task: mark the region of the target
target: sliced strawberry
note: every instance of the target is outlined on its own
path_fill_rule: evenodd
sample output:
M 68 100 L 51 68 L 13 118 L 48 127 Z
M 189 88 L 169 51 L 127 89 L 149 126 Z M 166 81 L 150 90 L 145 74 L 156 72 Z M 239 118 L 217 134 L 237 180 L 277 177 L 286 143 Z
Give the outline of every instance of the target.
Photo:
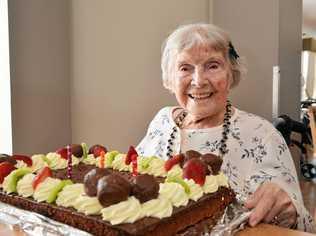
M 125 160 L 125 164 L 128 165 L 130 164 L 132 160 L 132 156 L 134 155 L 138 156 L 138 154 L 134 147 L 132 146 L 130 146 L 127 154 Z
M 174 156 L 173 157 L 166 161 L 164 167 L 166 171 L 170 171 L 168 170 L 172 169 L 173 166 L 180 163 L 184 160 L 184 156 L 183 154 L 179 154 Z
M 137 159 L 138 155 L 137 154 L 133 154 L 131 157 L 132 167 L 132 174 L 133 176 L 137 176 L 138 174 L 138 170 Z
M 204 185 L 206 176 L 206 171 L 207 167 L 205 163 L 196 157 L 185 162 L 183 169 L 183 178 L 188 179 L 193 179 L 195 182 L 196 183 L 200 185 Z
M 60 148 L 55 152 L 61 156 L 61 158 L 68 160 L 67 159 L 67 148 L 66 147 Z
M 99 157 L 100 156 L 102 151 L 106 154 L 107 153 L 107 149 L 104 146 L 97 144 L 95 146 L 94 144 L 91 148 L 90 146 L 89 153 L 89 154 L 93 154 L 95 158 Z
M 32 183 L 33 190 L 34 189 L 36 189 L 38 185 L 44 181 L 47 177 L 51 177 L 52 176 L 52 172 L 50 168 L 46 166 L 46 167 L 43 168 L 35 177 Z
M 31 158 L 29 156 L 23 155 L 17 155 L 15 154 L 11 157 L 16 160 L 20 160 L 26 163 L 28 167 L 32 166 L 33 163 Z
M 0 183 L 1 185 L 5 177 L 9 175 L 12 171 L 16 169 L 12 163 L 6 161 L 1 163 L 0 164 Z

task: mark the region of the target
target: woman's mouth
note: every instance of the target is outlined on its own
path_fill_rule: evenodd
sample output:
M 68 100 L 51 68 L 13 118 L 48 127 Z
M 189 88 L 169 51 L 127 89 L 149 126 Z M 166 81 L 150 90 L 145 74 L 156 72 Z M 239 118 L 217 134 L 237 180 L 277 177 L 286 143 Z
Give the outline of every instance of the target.
M 215 92 L 210 92 L 206 93 L 196 93 L 188 94 L 188 95 L 191 99 L 198 100 L 202 100 L 210 98 L 214 93 Z

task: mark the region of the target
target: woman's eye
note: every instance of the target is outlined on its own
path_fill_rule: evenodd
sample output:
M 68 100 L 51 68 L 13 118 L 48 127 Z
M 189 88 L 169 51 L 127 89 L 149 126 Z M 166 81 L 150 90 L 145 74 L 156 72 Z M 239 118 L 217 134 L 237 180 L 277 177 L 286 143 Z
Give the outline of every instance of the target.
M 219 65 L 217 64 L 210 64 L 209 66 L 208 64 L 208 69 L 214 70 L 219 68 Z
M 180 69 L 181 72 L 186 72 L 190 70 L 189 66 L 181 66 Z

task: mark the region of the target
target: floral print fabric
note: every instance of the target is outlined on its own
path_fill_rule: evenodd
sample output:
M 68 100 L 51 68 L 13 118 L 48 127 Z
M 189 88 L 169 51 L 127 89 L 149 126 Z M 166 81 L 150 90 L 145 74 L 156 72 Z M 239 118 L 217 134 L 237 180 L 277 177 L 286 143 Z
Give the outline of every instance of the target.
M 297 210 L 298 216 L 298 229 L 311 232 L 314 232 L 314 221 L 307 211 L 304 206 L 295 168 L 291 155 L 287 146 L 280 133 L 275 129 L 271 123 L 264 119 L 252 114 L 239 110 L 235 108 L 231 121 L 230 129 L 227 142 L 228 153 L 223 158 L 222 170 L 229 179 L 230 186 L 238 193 L 245 197 L 254 192 L 261 183 L 268 181 L 276 183 L 284 190 L 288 193 Z M 172 148 L 174 154 L 191 150 L 195 150 L 203 154 L 210 153 L 219 154 L 220 141 L 222 137 L 222 126 L 203 129 L 179 129 L 176 125 L 172 117 L 172 113 L 175 107 L 165 107 L 159 111 L 150 124 L 146 135 L 136 149 L 140 155 L 147 156 L 156 156 L 166 160 L 168 141 L 174 127 L 176 127 L 177 131 L 174 136 Z

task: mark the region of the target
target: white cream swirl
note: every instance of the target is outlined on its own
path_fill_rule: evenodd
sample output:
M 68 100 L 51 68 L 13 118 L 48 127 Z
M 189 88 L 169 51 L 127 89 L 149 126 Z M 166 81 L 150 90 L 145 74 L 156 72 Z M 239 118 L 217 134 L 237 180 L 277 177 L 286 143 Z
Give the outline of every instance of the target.
M 165 183 L 160 183 L 159 186 L 160 187 L 159 192 L 161 196 L 162 197 L 170 200 L 174 206 L 178 207 L 187 205 L 189 199 L 187 194 L 186 194 L 184 189 L 180 184 L 172 182 L 167 182 Z
M 155 158 L 149 163 L 149 167 L 147 169 L 147 173 L 152 175 L 157 176 L 165 177 L 167 173 L 164 167 L 165 161 L 161 159 Z
M 126 154 L 118 154 L 115 158 L 112 163 L 112 168 L 116 170 L 123 171 L 132 171 L 132 166 L 130 165 L 126 165 L 125 162 Z
M 221 172 L 217 175 L 216 176 L 217 182 L 219 186 L 229 187 L 227 186 L 229 186 L 228 182 L 228 178 L 225 176 L 223 172 Z
M 42 159 L 46 156 L 42 154 L 36 154 L 31 157 L 32 161 L 32 168 L 31 166 L 32 172 L 36 172 L 46 166 L 47 166 L 47 163 Z
M 17 186 L 17 193 L 21 196 L 25 197 L 29 197 L 33 195 L 34 191 L 32 184 L 33 179 L 34 181 L 35 175 L 31 173 L 25 175 L 18 181 Z
M 203 186 L 202 186 L 204 193 L 213 193 L 217 191 L 219 186 L 218 187 L 217 177 L 213 175 L 207 175 L 205 179 L 205 182 Z
M 155 217 L 160 219 L 171 216 L 172 214 L 173 209 L 172 204 L 169 199 L 168 199 L 161 197 L 156 198 L 158 199 L 153 199 L 146 202 L 142 204 L 142 212 L 143 216 L 150 217 Z
M 62 180 L 51 178 L 52 177 L 47 177 L 44 181 L 37 186 L 34 192 L 33 197 L 36 201 L 40 202 L 47 201 L 49 197 L 55 188 L 61 181 Z
M 84 191 L 84 187 L 83 184 L 77 183 L 78 184 L 74 184 L 65 186 L 61 192 L 60 191 L 56 200 L 56 204 L 60 206 L 69 207 L 73 207 L 76 200 Z
M 89 165 L 96 165 L 97 161 L 97 157 L 96 159 L 93 154 L 88 154 L 90 155 L 86 155 L 88 156 L 82 160 L 83 163 Z
M 131 196 L 125 201 L 112 205 L 101 210 L 103 220 L 109 221 L 112 225 L 114 225 L 122 223 L 132 223 L 139 219 L 143 217 L 142 212 L 141 204 L 140 203 L 135 197 Z
M 80 212 L 84 213 L 86 215 L 95 215 L 100 214 L 101 209 L 103 208 L 99 201 L 97 197 L 90 197 L 84 194 L 81 194 L 75 201 L 73 205 L 74 208 Z
M 184 181 L 186 182 L 190 189 L 189 198 L 190 199 L 194 200 L 195 201 L 196 201 L 203 196 L 203 191 L 202 187 L 198 184 L 195 183 L 193 179 L 185 179 Z
M 65 169 L 67 167 L 68 161 L 60 156 L 60 154 L 52 152 L 51 152 L 47 154 L 46 158 L 48 159 L 49 163 L 49 167 L 54 170 L 63 169 Z M 80 160 L 76 157 L 73 154 L 72 156 L 72 166 L 79 164 Z

